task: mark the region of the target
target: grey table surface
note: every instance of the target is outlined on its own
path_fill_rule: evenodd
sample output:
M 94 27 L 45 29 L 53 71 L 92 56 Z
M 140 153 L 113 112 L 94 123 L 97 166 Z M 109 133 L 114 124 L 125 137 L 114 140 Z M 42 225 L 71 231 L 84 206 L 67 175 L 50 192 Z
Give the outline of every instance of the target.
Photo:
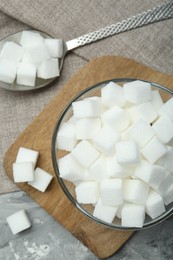
M 0 260 L 58 260 L 65 259 L 69 260 L 73 259 L 82 260 L 87 259 L 92 260 L 99 259 L 94 255 L 57 222 L 15 185 L 9 180 L 4 171 L 3 164 L 3 156 L 10 145 L 51 100 L 71 77 L 82 67 L 87 64 L 90 60 L 99 56 L 110 55 L 119 55 L 132 58 L 144 64 L 162 72 L 173 75 L 172 58 L 173 50 L 172 31 L 173 19 L 172 19 L 149 26 L 130 31 L 78 49 L 68 55 L 65 62 L 61 77 L 57 84 L 51 87 L 36 92 L 24 93 L 13 93 L 0 89 L 0 207 Z M 144 0 L 113 0 L 109 1 L 99 0 L 92 1 L 88 0 L 81 1 L 53 0 L 42 1 L 38 0 L 33 1 L 29 0 L 25 1 L 13 0 L 0 0 L 0 39 L 11 33 L 22 30 L 27 29 L 31 26 L 48 32 L 55 37 L 59 36 L 66 40 L 71 39 L 83 34 L 116 22 L 143 11 L 156 5 L 162 3 L 162 0 L 142 1 Z M 152 228 L 137 232 L 134 235 L 117 253 L 109 258 L 117 260 L 173 260 L 173 237 L 172 233 L 173 221 L 173 217 L 170 218 Z M 6 221 L 6 217 L 21 209 L 25 209 L 32 223 L 31 228 L 15 236 L 12 234 Z M 75 26 L 78 23 L 77 30 Z

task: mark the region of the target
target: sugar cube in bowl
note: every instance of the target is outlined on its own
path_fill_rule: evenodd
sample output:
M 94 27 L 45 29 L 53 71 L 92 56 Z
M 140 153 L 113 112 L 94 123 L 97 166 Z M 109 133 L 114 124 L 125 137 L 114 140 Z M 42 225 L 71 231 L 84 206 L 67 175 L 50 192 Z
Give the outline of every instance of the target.
M 129 229 L 136 230 L 150 227 L 162 221 L 173 214 L 173 170 L 172 165 L 173 137 L 172 124 L 173 120 L 171 112 L 173 109 L 173 91 L 156 83 L 129 78 L 123 79 L 122 78 L 101 82 L 84 90 L 69 102 L 58 119 L 55 127 L 52 139 L 52 159 L 55 172 L 59 183 L 66 196 L 83 214 L 92 220 L 107 227 L 115 229 Z M 69 158 L 73 162 L 69 164 Z M 71 128 L 70 132 L 66 131 Z

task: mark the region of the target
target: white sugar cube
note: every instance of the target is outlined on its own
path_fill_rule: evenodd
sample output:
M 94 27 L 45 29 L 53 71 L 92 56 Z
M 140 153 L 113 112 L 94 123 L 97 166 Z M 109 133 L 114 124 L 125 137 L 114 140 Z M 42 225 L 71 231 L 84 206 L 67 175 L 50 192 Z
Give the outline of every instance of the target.
M 16 158 L 16 162 L 32 162 L 35 169 L 35 166 L 37 162 L 39 154 L 39 152 L 34 150 L 22 147 L 20 147 L 17 154 Z
M 72 151 L 76 145 L 77 143 L 76 135 L 75 130 L 74 124 L 66 122 L 64 122 L 60 128 L 58 132 L 56 143 L 58 149 L 60 149 L 68 151 Z
M 139 105 L 135 105 L 126 110 L 130 118 L 133 122 L 135 122 L 140 119 L 142 119 L 146 122 L 148 123 L 152 123 L 157 117 L 158 116 L 156 112 L 151 103 L 152 102 L 146 102 Z
M 58 163 L 60 175 L 60 177 L 66 180 L 68 180 L 72 182 L 79 180 L 80 180 L 84 179 L 84 170 L 82 166 L 70 155 L 72 154 L 68 154 L 63 157 L 59 159 Z
M 43 42 L 44 40 L 44 39 L 39 33 L 32 31 L 23 31 L 21 35 L 20 44 L 25 48 L 31 47 L 32 46 Z
M 164 195 L 163 196 L 165 206 L 166 205 L 171 204 L 169 203 L 173 202 L 173 183 L 172 186 L 171 184 Z
M 156 134 L 159 139 L 160 140 L 164 143 L 168 143 L 173 137 L 173 122 L 169 117 L 165 116 L 161 116 L 152 126 L 152 127 Z
M 120 220 L 122 216 L 122 209 L 124 205 L 124 203 L 120 205 L 119 204 L 118 209 L 116 213 L 116 215 Z
M 17 71 L 17 84 L 29 86 L 35 86 L 36 74 L 36 66 L 34 64 L 28 63 L 19 63 Z
M 133 140 L 131 141 L 122 141 L 118 142 L 115 144 L 116 156 L 117 162 L 122 165 L 126 165 L 137 164 L 140 162 L 140 155 L 138 147 L 134 141 Z
M 170 99 L 161 106 L 159 110 L 159 114 L 161 115 L 165 115 L 169 117 L 170 117 L 171 120 L 173 120 L 173 98 Z
M 122 179 L 118 179 L 118 178 L 113 179 L 109 178 L 111 179 L 106 179 L 101 182 L 100 187 L 100 197 L 103 204 L 111 206 L 117 206 L 123 203 L 123 199 L 122 186 L 123 182 Z
M 53 177 L 51 174 L 42 169 L 38 167 L 37 167 L 34 172 L 34 180 L 27 183 L 29 184 L 29 185 L 38 190 L 42 192 L 46 192 L 45 191 L 50 183 Z
M 106 205 L 102 203 L 101 199 L 99 199 L 95 207 L 93 214 L 93 216 L 103 221 L 110 223 L 112 223 L 116 215 L 116 214 L 118 207 L 114 206 L 112 206 Z
M 146 159 L 151 163 L 154 163 L 163 156 L 166 152 L 167 151 L 165 145 L 159 141 L 156 137 L 153 137 L 141 150 L 141 152 Z
M 45 39 L 45 44 L 47 45 L 49 53 L 51 57 L 60 58 L 63 56 L 63 41 L 60 39 Z
M 140 204 L 144 204 L 146 201 L 148 195 L 149 189 L 149 185 L 142 181 L 137 179 L 125 179 L 123 183 L 123 198 L 127 201 L 133 203 Z
M 76 118 L 93 117 L 99 117 L 102 112 L 102 106 L 101 101 L 97 99 L 97 100 L 90 99 L 86 99 L 84 100 L 76 101 L 72 103 L 73 113 Z
M 128 169 L 124 169 L 126 168 L 121 166 L 123 165 L 118 164 L 116 159 L 116 155 L 115 154 L 111 156 L 107 156 L 107 169 L 108 175 L 109 177 L 120 178 L 124 178 L 128 176 L 130 176 L 131 172 L 129 170 L 129 166 Z
M 88 167 L 98 158 L 100 154 L 93 146 L 92 144 L 85 140 L 84 140 L 80 142 L 76 146 L 71 153 L 73 157 L 77 160 L 79 164 L 84 167 Z
M 101 152 L 106 155 L 110 155 L 114 153 L 115 151 L 115 144 L 116 142 L 120 137 L 119 133 L 115 130 L 112 129 L 109 125 L 104 125 L 93 139 L 93 143 L 96 148 Z
M 60 75 L 58 60 L 55 58 L 51 58 L 49 59 L 44 60 L 38 65 L 37 70 L 37 75 L 39 78 L 48 79 L 56 77 Z
M 32 64 L 32 61 L 30 57 L 28 52 L 26 51 L 28 50 L 25 50 L 21 60 L 21 63 L 28 63 Z
M 99 106 L 101 110 L 101 112 L 104 112 L 107 108 L 102 102 L 102 100 L 100 96 L 90 96 L 92 97 L 87 97 L 82 100 L 94 100 L 98 101 Z
M 26 210 L 20 210 L 11 215 L 6 219 L 9 226 L 11 230 L 14 235 L 24 230 L 28 229 L 31 225 L 31 223 L 25 211 Z
M 0 58 L 3 59 L 7 59 L 12 61 L 16 63 L 19 63 L 20 62 L 24 51 L 22 47 L 14 42 L 6 42 L 3 46 L 3 47 L 0 54 Z
M 155 133 L 150 124 L 141 119 L 140 119 L 134 123 L 130 128 L 129 126 L 128 132 L 128 136 L 129 136 L 141 147 L 145 145 L 153 136 L 154 138 Z
M 100 118 L 80 118 L 76 120 L 75 125 L 75 131 L 77 140 L 88 139 L 92 139 L 97 134 L 101 127 L 101 122 Z
M 168 170 L 168 171 L 173 172 L 173 158 L 172 160 L 173 156 L 173 147 L 169 146 L 166 146 L 166 153 L 156 162 L 161 165 Z
M 32 181 L 34 178 L 34 170 L 32 162 L 22 162 L 20 163 L 13 163 L 13 174 L 14 182 L 16 183 L 21 182 L 25 182 Z
M 121 107 L 125 105 L 124 95 L 123 90 L 123 88 L 117 84 L 113 82 L 111 82 L 106 85 L 106 86 L 101 89 L 101 95 L 102 101 L 105 106 L 109 107 L 109 108 L 114 106 L 115 105 L 119 106 Z
M 111 126 L 114 129 L 118 131 L 121 131 L 127 128 L 129 124 L 129 120 L 127 115 L 124 109 L 121 108 L 117 106 L 114 106 L 103 113 L 101 117 L 103 122 L 103 124 L 107 124 Z
M 163 213 L 165 212 L 165 208 L 163 199 L 160 194 L 155 191 L 151 189 L 150 189 L 146 203 L 146 213 L 153 219 L 157 218 L 159 216 Z
M 107 163 L 106 159 L 104 155 L 101 155 L 100 157 L 96 159 L 92 165 L 88 168 L 88 172 L 89 176 L 92 180 L 95 180 L 99 182 L 100 181 L 108 177 L 107 174 Z
M 135 227 L 139 228 L 143 227 L 144 222 L 145 218 L 145 207 L 144 205 L 140 205 L 131 203 L 125 203 L 122 209 L 121 216 L 121 225 L 127 227 Z
M 135 170 L 134 176 L 149 184 L 153 189 L 157 189 L 160 185 L 165 177 L 165 172 L 167 171 L 163 167 L 156 164 L 152 164 L 144 160 L 142 160 L 140 165 L 137 166 Z
M 172 175 L 168 172 L 166 172 L 165 175 L 165 177 L 162 181 L 160 185 L 157 189 L 157 190 L 161 195 L 162 196 L 164 197 L 168 190 L 169 190 L 173 183 L 173 175 Z
M 151 103 L 153 107 L 157 112 L 163 104 L 163 101 L 158 90 L 152 90 L 151 93 Z
M 16 76 L 17 68 L 17 64 L 14 62 L 10 60 L 6 59 L 0 59 L 0 81 L 2 81 L 6 83 L 10 83 L 9 84 L 13 83 L 14 80 Z
M 42 42 L 40 43 L 38 43 L 31 46 L 27 48 L 27 53 L 28 51 L 29 58 L 33 64 L 38 64 L 43 61 L 50 58 L 50 57 L 47 46 Z
M 76 197 L 77 201 L 80 203 L 86 204 L 95 203 L 98 201 L 99 197 L 99 186 L 98 182 L 94 181 L 84 181 L 86 182 L 82 182 L 75 187 Z
M 134 81 L 128 83 L 125 83 L 123 87 L 125 100 L 126 100 L 132 103 L 137 104 L 143 103 L 150 100 L 151 98 L 151 84 L 149 83 L 138 80 Z

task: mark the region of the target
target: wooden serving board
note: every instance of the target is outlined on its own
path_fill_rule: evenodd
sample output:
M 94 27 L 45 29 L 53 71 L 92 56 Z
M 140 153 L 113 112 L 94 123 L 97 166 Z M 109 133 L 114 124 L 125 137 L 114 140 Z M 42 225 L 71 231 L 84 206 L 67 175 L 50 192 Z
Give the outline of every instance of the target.
M 113 56 L 107 56 L 95 59 L 89 63 L 76 73 L 67 83 L 54 99 L 50 103 L 40 114 L 27 128 L 9 148 L 5 155 L 4 162 L 4 166 L 7 174 L 13 181 L 12 174 L 12 163 L 16 160 L 16 155 L 20 146 L 33 149 L 40 152 L 39 160 L 37 165 L 47 171 L 55 175 L 51 159 L 51 140 L 55 124 L 60 114 L 68 102 L 82 90 L 98 82 L 115 78 L 125 78 L 127 77 L 153 81 L 164 85 L 173 89 L 173 77 L 153 70 L 132 60 L 126 58 Z M 55 176 L 49 187 L 45 193 L 42 193 L 38 191 L 26 184 L 19 184 L 18 186 L 23 190 L 52 216 L 68 230 L 97 256 L 100 258 L 105 258 L 116 252 L 129 238 L 134 233 L 131 231 L 122 231 L 109 229 L 97 224 L 86 217 L 77 209 L 72 204 L 63 193 Z

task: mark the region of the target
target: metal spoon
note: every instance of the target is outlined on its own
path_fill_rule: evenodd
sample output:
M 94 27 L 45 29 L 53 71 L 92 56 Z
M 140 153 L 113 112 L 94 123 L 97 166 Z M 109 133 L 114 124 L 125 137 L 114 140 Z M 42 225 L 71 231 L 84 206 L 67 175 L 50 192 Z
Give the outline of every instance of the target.
M 59 64 L 60 70 L 62 69 L 64 58 L 67 52 L 80 46 L 82 46 L 110 36 L 116 34 L 149 24 L 159 21 L 171 18 L 173 17 L 173 0 L 172 0 L 167 3 L 165 3 L 154 8 L 141 13 L 131 17 L 127 19 L 117 23 L 98 30 L 84 35 L 72 40 L 63 43 L 63 57 L 59 60 Z M 12 84 L 8 84 L 0 81 L 0 87 L 8 90 L 17 91 L 25 91 L 37 89 L 44 87 L 50 84 L 50 83 L 56 79 L 54 78 L 46 80 L 37 77 L 35 87 L 26 86 L 20 85 L 15 82 Z M 13 41 L 19 44 L 22 31 L 9 36 L 5 38 L 0 41 L 0 51 L 5 41 Z M 47 34 L 42 32 L 38 32 L 45 38 L 52 38 Z

